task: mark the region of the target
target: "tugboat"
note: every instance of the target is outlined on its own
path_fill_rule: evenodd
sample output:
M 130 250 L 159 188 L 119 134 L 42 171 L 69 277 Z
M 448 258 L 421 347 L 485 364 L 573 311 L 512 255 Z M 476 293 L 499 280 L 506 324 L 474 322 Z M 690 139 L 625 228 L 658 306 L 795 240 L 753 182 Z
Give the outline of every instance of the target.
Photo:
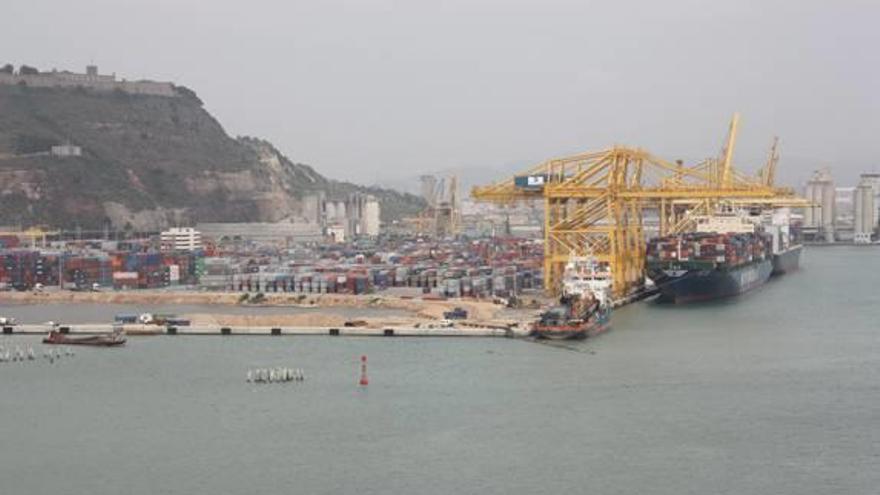
M 584 339 L 601 333 L 609 329 L 612 305 L 610 296 L 611 280 L 607 264 L 604 268 L 592 257 L 572 257 L 566 265 L 563 280 L 563 292 L 560 298 L 560 304 L 544 311 L 532 326 L 532 336 L 539 339 L 566 340 Z

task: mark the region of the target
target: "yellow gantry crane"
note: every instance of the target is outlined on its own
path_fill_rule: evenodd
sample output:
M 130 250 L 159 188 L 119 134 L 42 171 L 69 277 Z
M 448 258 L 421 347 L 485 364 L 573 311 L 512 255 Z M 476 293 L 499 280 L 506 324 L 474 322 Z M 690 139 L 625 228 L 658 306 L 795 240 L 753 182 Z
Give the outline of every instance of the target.
M 414 218 L 410 220 L 419 234 L 429 234 L 440 238 L 457 235 L 461 225 L 461 218 L 458 185 L 458 179 L 454 174 L 448 177 L 438 179 L 434 176 L 422 176 L 423 186 L 423 196 L 427 204 L 427 208 L 421 212 Z
M 0 236 L 8 236 L 17 237 L 21 239 L 29 239 L 30 241 L 31 247 L 36 247 L 37 243 L 37 239 L 41 239 L 41 246 L 47 246 L 47 236 L 58 236 L 62 233 L 56 229 L 52 231 L 43 229 L 42 227 L 32 227 L 25 230 L 9 231 L 0 231 Z
M 514 177 L 492 185 L 472 188 L 474 199 L 506 204 L 522 201 L 544 201 L 544 272 L 545 288 L 553 294 L 558 292 L 564 266 L 571 256 L 593 256 L 601 263 L 607 263 L 612 273 L 614 298 L 623 298 L 643 288 L 646 238 L 644 226 L 646 216 L 656 223 L 659 236 L 692 230 L 696 217 L 714 212 L 722 203 L 745 207 L 772 208 L 785 206 L 802 207 L 808 203 L 795 195 L 793 190 L 774 186 L 775 167 L 778 161 L 777 140 L 773 143 L 768 161 L 755 177 L 744 175 L 735 169 L 732 162 L 739 117 L 734 114 L 721 156 L 690 166 L 661 159 L 642 149 L 620 146 L 548 160 Z

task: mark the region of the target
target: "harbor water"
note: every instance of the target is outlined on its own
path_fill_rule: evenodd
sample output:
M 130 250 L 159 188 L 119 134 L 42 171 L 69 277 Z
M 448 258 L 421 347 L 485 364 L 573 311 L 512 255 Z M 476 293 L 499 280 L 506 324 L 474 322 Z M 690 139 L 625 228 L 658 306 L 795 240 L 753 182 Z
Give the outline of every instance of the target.
M 141 337 L 118 349 L 77 349 L 76 356 L 0 365 L 0 493 L 177 494 L 321 494 L 454 493 L 505 494 L 566 493 L 629 494 L 876 494 L 880 481 L 880 294 L 876 287 L 880 250 L 841 247 L 808 249 L 803 268 L 734 300 L 695 306 L 668 306 L 642 302 L 615 311 L 612 331 L 589 341 L 556 346 L 519 340 L 295 337 Z M 245 382 L 247 369 L 279 366 L 303 369 L 305 381 L 266 385 Z M 361 354 L 369 356 L 369 387 L 358 387 Z M 1 343 L 39 346 L 37 337 L 12 336 Z

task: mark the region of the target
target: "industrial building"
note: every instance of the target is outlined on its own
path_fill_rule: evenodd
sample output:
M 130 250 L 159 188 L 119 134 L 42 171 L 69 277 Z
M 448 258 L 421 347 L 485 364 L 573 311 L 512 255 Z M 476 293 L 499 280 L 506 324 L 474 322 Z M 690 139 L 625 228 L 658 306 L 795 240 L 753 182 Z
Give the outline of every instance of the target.
M 323 234 L 320 225 L 314 223 L 294 222 L 285 221 L 272 223 L 266 222 L 234 223 L 199 223 L 195 226 L 205 238 L 210 238 L 216 242 L 249 241 L 270 244 L 290 244 L 302 242 L 317 242 L 323 240 Z
M 246 241 L 267 244 L 292 245 L 298 243 L 319 242 L 325 239 L 331 239 L 336 242 L 363 237 L 376 238 L 380 233 L 380 217 L 381 211 L 378 199 L 372 195 L 356 193 L 342 199 L 331 199 L 322 192 L 307 196 L 303 201 L 302 214 L 298 217 L 276 222 L 222 223 L 200 223 L 196 226 L 206 238 L 217 242 Z
M 846 186 L 844 187 L 835 187 L 835 201 L 834 206 L 835 216 L 834 220 L 835 230 L 835 241 L 852 241 L 855 221 L 854 216 L 854 202 L 856 187 Z
M 461 200 L 461 233 L 469 237 L 496 236 L 505 236 L 527 238 L 543 238 L 543 206 L 529 203 L 502 205 L 490 203 L 477 202 L 472 200 Z
M 413 224 L 415 232 L 431 235 L 437 238 L 454 236 L 460 233 L 461 227 L 461 206 L 458 188 L 458 178 L 454 175 L 447 177 L 438 177 L 431 175 L 424 175 L 420 177 L 421 193 L 423 198 L 427 204 L 427 208 L 416 217 L 408 220 Z
M 830 169 L 826 168 L 814 172 L 813 176 L 807 183 L 805 188 L 804 197 L 811 204 L 805 208 L 803 232 L 806 239 L 814 241 L 820 241 L 833 243 L 835 239 L 836 191 Z
M 359 194 L 351 194 L 344 202 L 337 202 L 337 208 L 341 208 L 343 215 L 339 215 L 337 210 L 336 220 L 342 222 L 346 229 L 346 234 L 350 237 L 359 237 L 363 236 L 372 237 L 378 236 L 380 232 L 380 209 L 378 200 L 373 195 Z
M 193 228 L 180 228 L 174 227 L 160 233 L 160 240 L 163 251 L 194 251 L 202 248 L 201 232 Z
M 342 243 L 346 241 L 345 232 L 345 227 L 341 225 L 330 225 L 326 227 L 327 238 L 330 242 L 337 243 Z
M 874 210 L 874 215 L 875 229 L 876 227 L 876 222 L 880 221 L 880 173 L 862 173 L 860 176 L 860 184 L 865 184 L 871 188 L 873 196 Z
M 80 146 L 69 144 L 63 144 L 50 147 L 50 153 L 52 156 L 64 158 L 65 157 L 77 157 L 82 156 L 82 150 Z
M 803 231 L 805 240 L 820 243 L 839 242 L 861 244 L 870 244 L 876 238 L 880 216 L 880 174 L 872 173 L 862 173 L 856 186 L 835 186 L 828 168 L 815 172 L 805 188 L 805 197 L 813 204 L 805 208 Z
M 876 218 L 875 191 L 870 177 L 866 178 L 864 174 L 855 190 L 853 201 L 854 203 L 854 236 L 853 241 L 857 244 L 867 244 L 871 243 L 876 230 L 877 222 Z

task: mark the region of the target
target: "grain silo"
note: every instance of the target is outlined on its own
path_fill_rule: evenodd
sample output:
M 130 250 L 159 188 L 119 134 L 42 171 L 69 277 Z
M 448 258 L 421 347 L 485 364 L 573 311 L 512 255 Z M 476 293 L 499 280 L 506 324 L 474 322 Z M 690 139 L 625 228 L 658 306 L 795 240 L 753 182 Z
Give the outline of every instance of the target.
M 854 243 L 866 244 L 871 242 L 876 223 L 875 215 L 874 192 L 872 185 L 869 181 L 862 178 L 856 188 L 854 198 Z

